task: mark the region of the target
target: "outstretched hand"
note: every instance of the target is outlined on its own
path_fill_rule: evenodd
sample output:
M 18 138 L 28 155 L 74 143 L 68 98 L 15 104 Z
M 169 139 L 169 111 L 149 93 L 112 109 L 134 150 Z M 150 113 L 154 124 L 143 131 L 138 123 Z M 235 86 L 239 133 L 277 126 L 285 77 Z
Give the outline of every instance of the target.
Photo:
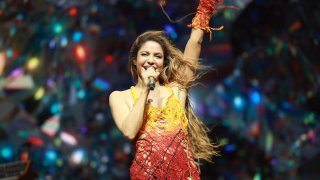
M 147 86 L 148 86 L 149 82 L 149 78 L 152 77 L 156 80 L 157 80 L 160 74 L 160 72 L 156 69 L 152 67 L 151 67 L 147 69 L 143 68 L 141 70 L 141 74 L 143 82 L 144 85 Z

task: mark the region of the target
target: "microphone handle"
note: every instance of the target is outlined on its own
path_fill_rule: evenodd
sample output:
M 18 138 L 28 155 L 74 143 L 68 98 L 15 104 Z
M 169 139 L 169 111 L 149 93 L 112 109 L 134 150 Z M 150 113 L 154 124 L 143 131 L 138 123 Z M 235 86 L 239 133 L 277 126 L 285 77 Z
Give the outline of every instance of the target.
M 154 90 L 155 86 L 155 82 L 154 77 L 149 77 L 149 79 L 148 86 L 150 90 Z

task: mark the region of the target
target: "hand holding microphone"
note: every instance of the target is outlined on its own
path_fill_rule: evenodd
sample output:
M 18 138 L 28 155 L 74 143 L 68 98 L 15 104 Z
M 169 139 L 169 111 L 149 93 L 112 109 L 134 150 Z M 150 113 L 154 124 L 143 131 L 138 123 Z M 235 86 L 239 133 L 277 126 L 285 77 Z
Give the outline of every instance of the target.
M 147 68 L 147 72 L 149 73 L 146 74 L 148 77 L 147 85 L 150 90 L 154 90 L 155 86 L 155 76 L 156 78 L 159 74 L 153 66 L 151 66 Z

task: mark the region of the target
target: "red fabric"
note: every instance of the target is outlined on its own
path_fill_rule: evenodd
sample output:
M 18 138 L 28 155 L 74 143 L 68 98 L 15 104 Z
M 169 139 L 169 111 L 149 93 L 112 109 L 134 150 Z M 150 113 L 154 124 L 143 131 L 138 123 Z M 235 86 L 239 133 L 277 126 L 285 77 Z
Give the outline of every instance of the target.
M 140 138 L 135 142 L 136 148 L 136 155 L 134 160 L 130 169 L 131 179 L 134 180 L 157 179 L 177 180 L 180 179 L 184 180 L 190 178 L 193 180 L 198 180 L 200 179 L 198 170 L 192 158 L 190 150 L 187 150 L 187 134 L 181 130 L 177 132 L 178 133 L 162 136 L 155 136 L 150 133 L 146 134 L 144 138 Z
M 212 14 L 217 12 L 217 9 L 226 8 L 233 8 L 237 9 L 237 7 L 231 6 L 224 6 L 226 5 L 221 6 L 217 6 L 218 3 L 223 3 L 223 0 L 200 0 L 195 17 L 193 18 L 192 23 L 187 26 L 189 27 L 198 28 L 204 30 L 202 31 L 209 32 L 210 34 L 210 41 L 212 38 L 212 30 L 222 30 L 223 28 L 223 26 L 222 26 L 218 28 L 212 28 L 209 26 L 209 22 L 211 18 Z

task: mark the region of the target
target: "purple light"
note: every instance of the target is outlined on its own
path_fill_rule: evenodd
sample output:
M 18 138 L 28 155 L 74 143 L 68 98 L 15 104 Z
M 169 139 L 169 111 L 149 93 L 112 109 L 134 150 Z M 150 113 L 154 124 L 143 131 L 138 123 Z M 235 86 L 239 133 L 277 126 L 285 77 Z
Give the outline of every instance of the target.
M 22 73 L 22 69 L 20 68 L 16 68 L 18 69 L 14 69 L 11 73 L 12 78 L 13 77 L 17 77 L 21 75 Z
M 80 132 L 84 134 L 88 132 L 88 128 L 86 126 L 82 126 L 81 128 L 80 126 Z

